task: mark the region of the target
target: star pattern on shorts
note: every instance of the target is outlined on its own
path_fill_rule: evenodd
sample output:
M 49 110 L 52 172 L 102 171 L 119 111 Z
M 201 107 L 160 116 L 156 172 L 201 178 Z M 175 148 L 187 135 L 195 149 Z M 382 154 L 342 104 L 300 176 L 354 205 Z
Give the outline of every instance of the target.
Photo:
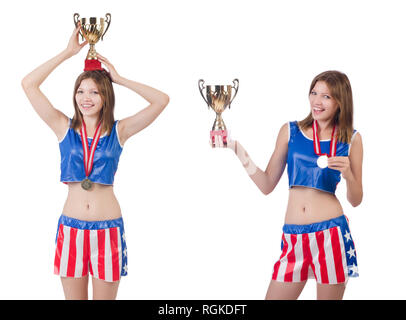
M 358 277 L 359 275 L 357 263 L 357 255 L 354 243 L 350 232 L 348 226 L 345 226 L 341 231 L 342 239 L 344 247 L 342 252 L 345 257 L 347 267 L 346 271 L 349 277 Z
M 346 242 L 351 241 L 351 235 L 347 229 L 346 232 L 344 235 L 345 239 L 346 237 Z
M 349 254 L 349 258 L 350 260 L 353 256 L 354 258 L 356 257 L 355 253 L 356 253 L 355 249 L 353 249 L 350 245 L 350 250 L 347 251 L 348 256 Z
M 124 230 L 123 230 L 121 235 L 122 243 L 122 265 L 121 274 L 123 275 L 127 275 L 128 271 L 127 258 L 127 251 L 126 238 Z

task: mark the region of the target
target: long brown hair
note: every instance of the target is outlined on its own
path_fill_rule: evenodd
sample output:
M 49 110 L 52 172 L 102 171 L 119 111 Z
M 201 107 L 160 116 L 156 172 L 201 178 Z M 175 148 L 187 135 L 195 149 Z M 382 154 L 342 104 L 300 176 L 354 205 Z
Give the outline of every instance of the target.
M 78 89 L 82 81 L 89 78 L 93 80 L 97 84 L 98 91 L 101 96 L 103 104 L 100 113 L 101 129 L 101 133 L 105 133 L 110 134 L 112 128 L 114 124 L 114 113 L 115 97 L 111 79 L 109 75 L 106 71 L 102 70 L 103 71 L 94 70 L 96 71 L 86 71 L 79 75 L 75 82 L 73 94 L 73 101 L 75 112 L 72 121 L 71 127 L 75 130 L 79 130 L 82 125 L 83 118 L 79 108 L 76 102 L 75 96 Z
M 329 89 L 332 97 L 338 103 L 338 108 L 333 120 L 333 124 L 337 125 L 337 140 L 346 143 L 350 143 L 353 132 L 353 102 L 351 85 L 348 78 L 345 74 L 338 71 L 325 71 L 314 78 L 310 86 L 309 95 L 310 95 L 314 87 L 319 80 L 325 82 Z M 303 120 L 298 122 L 299 127 L 302 129 L 306 129 L 312 126 L 313 120 L 311 111 L 308 116 Z

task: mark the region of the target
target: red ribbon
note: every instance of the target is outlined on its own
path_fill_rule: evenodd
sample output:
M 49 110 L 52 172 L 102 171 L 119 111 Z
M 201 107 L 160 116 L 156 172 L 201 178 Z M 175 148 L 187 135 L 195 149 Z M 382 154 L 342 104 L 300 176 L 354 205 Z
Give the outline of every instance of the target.
M 336 125 L 334 125 L 331 137 L 330 144 L 330 152 L 328 155 L 326 154 L 322 154 L 321 151 L 320 144 L 320 140 L 318 134 L 318 123 L 314 119 L 313 124 L 313 140 L 314 150 L 316 154 L 320 156 L 322 155 L 326 155 L 329 157 L 337 155 L 336 154 L 337 142 L 337 138 L 335 134 L 336 129 Z
M 93 161 L 95 150 L 97 146 L 100 136 L 101 132 L 100 127 L 101 127 L 101 123 L 100 121 L 96 129 L 90 148 L 88 148 L 87 135 L 85 122 L 83 120 L 82 122 L 81 135 L 82 143 L 84 158 L 84 163 L 86 178 L 88 178 L 91 172 L 93 165 Z

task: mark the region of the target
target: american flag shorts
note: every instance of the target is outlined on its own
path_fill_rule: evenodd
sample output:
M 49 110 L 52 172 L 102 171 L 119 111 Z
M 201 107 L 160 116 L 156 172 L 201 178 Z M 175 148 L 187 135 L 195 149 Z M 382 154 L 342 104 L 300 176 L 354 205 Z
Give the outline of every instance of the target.
M 61 215 L 58 224 L 56 240 L 56 248 L 54 264 L 54 273 L 63 277 L 73 277 L 77 278 L 85 276 L 90 272 L 93 277 L 110 282 L 120 280 L 120 277 L 127 275 L 127 252 L 123 221 L 122 218 L 112 220 L 100 221 L 84 221 Z
M 283 228 L 282 243 L 282 253 L 279 260 L 275 263 L 272 278 L 272 280 L 283 282 L 298 282 L 305 281 L 310 278 L 315 278 L 318 284 L 332 284 L 345 283 L 349 277 L 357 277 L 358 273 L 357 258 L 353 240 L 348 225 L 348 219 L 343 215 L 333 219 L 317 223 L 306 225 L 301 225 L 285 224 Z

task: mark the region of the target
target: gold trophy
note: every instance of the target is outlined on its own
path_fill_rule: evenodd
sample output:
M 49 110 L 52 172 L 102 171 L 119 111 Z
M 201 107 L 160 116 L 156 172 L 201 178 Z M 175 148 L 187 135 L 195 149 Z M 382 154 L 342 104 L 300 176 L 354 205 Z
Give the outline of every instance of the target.
M 86 23 L 87 18 L 79 18 L 79 14 L 75 12 L 74 17 L 74 22 L 76 27 L 80 21 L 81 27 L 79 32 L 82 37 L 82 40 L 86 39 L 90 46 L 86 59 L 85 64 L 85 71 L 90 70 L 98 69 L 102 70 L 101 64 L 97 59 L 95 45 L 100 39 L 102 40 L 108 29 L 110 25 L 111 19 L 111 13 L 106 13 L 105 18 L 99 18 L 99 22 L 96 17 L 89 17 L 89 23 Z
M 225 146 L 227 143 L 227 130 L 224 122 L 221 115 L 227 107 L 231 108 L 231 104 L 235 97 L 238 91 L 239 85 L 239 80 L 234 78 L 233 85 L 209 85 L 205 86 L 205 82 L 202 78 L 198 82 L 199 90 L 203 98 L 206 102 L 209 108 L 211 107 L 216 114 L 216 118 L 213 125 L 212 130 L 210 133 L 212 143 L 214 146 L 214 142 L 215 136 L 221 135 L 223 142 Z M 235 91 L 232 97 L 232 89 L 236 90 Z

